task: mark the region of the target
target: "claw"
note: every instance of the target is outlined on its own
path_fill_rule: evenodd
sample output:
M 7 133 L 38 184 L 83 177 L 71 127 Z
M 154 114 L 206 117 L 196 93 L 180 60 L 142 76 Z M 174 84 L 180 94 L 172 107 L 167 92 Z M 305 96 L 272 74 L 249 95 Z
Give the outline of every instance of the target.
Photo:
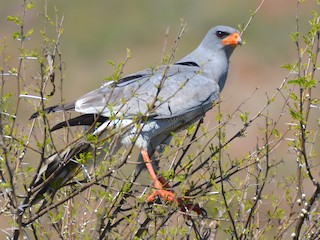
M 170 202 L 176 202 L 182 212 L 186 215 L 189 220 L 191 216 L 187 216 L 186 212 L 192 211 L 196 212 L 199 215 L 205 215 L 206 217 L 206 211 L 197 204 L 189 203 L 185 201 L 185 199 L 179 197 L 177 198 L 175 193 L 173 191 L 167 190 L 165 189 L 171 189 L 171 187 L 166 180 L 162 177 L 157 177 L 151 163 L 150 159 L 146 150 L 142 149 L 141 152 L 143 159 L 145 163 L 151 179 L 153 180 L 153 184 L 156 189 L 156 190 L 149 195 L 146 200 L 146 202 L 150 203 L 154 201 L 158 195 L 160 197 L 164 200 Z
M 177 201 L 175 197 L 175 194 L 167 190 L 159 189 L 157 190 L 156 190 L 151 194 L 147 197 L 146 201 L 149 202 L 153 202 L 157 196 L 160 196 L 163 200 L 171 202 L 175 202 Z

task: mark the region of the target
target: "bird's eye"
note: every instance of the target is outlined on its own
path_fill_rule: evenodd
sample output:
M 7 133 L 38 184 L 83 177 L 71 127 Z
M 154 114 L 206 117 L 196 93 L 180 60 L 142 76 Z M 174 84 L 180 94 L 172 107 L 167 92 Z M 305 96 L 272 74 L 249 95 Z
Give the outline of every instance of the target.
M 216 34 L 216 35 L 218 38 L 222 38 L 229 35 L 229 33 L 221 31 L 217 31 Z

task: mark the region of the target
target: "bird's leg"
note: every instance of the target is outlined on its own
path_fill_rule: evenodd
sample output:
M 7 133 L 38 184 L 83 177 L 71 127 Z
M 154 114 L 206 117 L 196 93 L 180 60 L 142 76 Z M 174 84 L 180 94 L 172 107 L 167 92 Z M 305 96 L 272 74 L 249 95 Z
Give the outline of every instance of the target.
M 156 196 L 160 196 L 165 200 L 172 202 L 172 201 L 177 202 L 177 199 L 175 198 L 175 194 L 170 191 L 166 190 L 163 189 L 163 185 L 159 180 L 154 170 L 150 159 L 148 154 L 147 150 L 143 149 L 141 149 L 141 153 L 147 169 L 149 173 L 150 177 L 153 182 L 153 184 L 156 189 L 147 199 L 146 201 L 149 202 L 151 202 L 155 200 Z M 164 180 L 162 177 L 161 180 Z
M 198 215 L 202 215 L 204 212 L 204 210 L 200 208 L 201 207 L 197 204 L 189 203 L 184 200 L 185 199 L 178 197 L 178 199 L 173 191 L 166 190 L 162 188 L 172 189 L 171 188 L 171 187 L 166 180 L 162 177 L 158 178 L 154 170 L 150 159 L 147 150 L 143 149 L 141 149 L 141 154 L 146 166 L 146 167 L 153 182 L 153 184 L 156 189 L 152 194 L 151 193 L 145 201 L 150 202 L 154 201 L 157 196 L 161 196 L 164 200 L 177 203 L 179 207 L 182 212 L 186 212 L 191 210 L 196 212 Z

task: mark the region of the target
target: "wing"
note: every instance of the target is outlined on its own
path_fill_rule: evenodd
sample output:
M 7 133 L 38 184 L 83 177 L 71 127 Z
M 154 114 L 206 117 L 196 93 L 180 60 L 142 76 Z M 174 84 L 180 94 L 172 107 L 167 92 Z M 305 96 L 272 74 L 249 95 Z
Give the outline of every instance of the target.
M 75 106 L 75 110 L 84 114 L 100 114 L 105 117 L 128 118 L 135 116 L 148 114 L 148 116 L 156 118 L 168 118 L 180 115 L 212 103 L 218 96 L 220 88 L 214 79 L 210 79 L 201 74 L 201 70 L 198 65 L 180 63 L 169 67 L 163 66 L 153 69 L 148 69 L 126 77 L 120 80 L 116 83 L 112 82 L 104 84 L 102 87 L 87 94 L 76 101 Z
M 74 111 L 75 109 L 75 103 L 73 102 L 71 103 L 63 104 L 63 105 L 61 104 L 49 107 L 43 110 L 45 111 L 42 111 L 46 114 L 57 112 L 64 111 Z M 40 115 L 40 112 L 35 112 L 30 116 L 29 120 L 36 118 Z

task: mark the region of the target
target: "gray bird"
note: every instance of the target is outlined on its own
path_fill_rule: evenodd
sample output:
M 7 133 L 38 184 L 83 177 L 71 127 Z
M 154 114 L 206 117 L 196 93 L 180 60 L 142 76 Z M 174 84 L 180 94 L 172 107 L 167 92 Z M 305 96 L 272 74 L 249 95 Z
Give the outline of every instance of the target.
M 218 97 L 226 82 L 230 57 L 236 46 L 241 44 L 240 33 L 233 28 L 226 26 L 216 26 L 210 30 L 196 49 L 188 55 L 175 63 L 147 69 L 114 81 L 106 82 L 100 88 L 86 94 L 72 103 L 50 107 L 44 110 L 44 113 L 63 111 L 76 111 L 83 115 L 58 124 L 51 129 L 53 131 L 65 127 L 80 125 L 95 126 L 92 134 L 100 137 L 110 129 L 117 129 L 123 131 L 118 142 L 118 147 L 134 143 L 141 151 L 139 159 L 145 163 L 156 190 L 147 198 L 148 203 L 153 201 L 157 195 L 165 200 L 178 202 L 180 206 L 183 199 L 175 197 L 175 192 L 163 189 L 169 187 L 163 178 L 158 178 L 151 163 L 150 159 L 159 145 L 169 143 L 173 132 L 177 132 L 184 129 L 204 117 L 205 113 L 212 108 L 212 104 Z M 47 192 L 53 193 L 71 179 L 74 174 L 79 170 L 80 166 L 75 159 L 80 153 L 92 150 L 89 143 L 81 142 L 69 148 L 46 159 L 33 187 L 39 189 L 34 201 L 41 195 Z M 34 113 L 31 118 L 37 117 L 40 113 Z M 68 164 L 60 163 L 69 159 Z

